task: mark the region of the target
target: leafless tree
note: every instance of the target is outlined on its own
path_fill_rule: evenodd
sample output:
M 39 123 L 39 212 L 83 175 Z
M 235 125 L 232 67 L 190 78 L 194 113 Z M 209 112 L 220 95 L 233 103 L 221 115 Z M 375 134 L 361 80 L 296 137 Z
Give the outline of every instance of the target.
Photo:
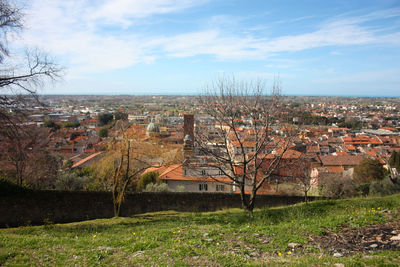
M 15 140 L 13 141 L 22 145 L 17 145 L 18 149 L 14 149 L 16 162 L 23 165 L 23 161 L 27 158 L 24 148 L 24 139 L 29 132 L 24 131 L 24 127 L 20 127 L 23 123 L 25 119 L 24 113 L 25 109 L 26 101 L 34 100 L 38 100 L 36 90 L 48 80 L 55 81 L 62 73 L 62 69 L 47 55 L 37 49 L 28 49 L 24 55 L 15 54 L 10 53 L 8 45 L 8 37 L 10 33 L 16 33 L 23 28 L 23 15 L 20 9 L 7 0 L 0 0 L 0 130 L 0 140 Z M 22 172 L 23 167 L 16 166 L 18 173 Z M 19 177 L 18 181 L 23 181 Z
M 114 215 L 119 217 L 121 207 L 128 187 L 131 183 L 138 180 L 143 171 L 152 166 L 160 166 L 164 164 L 171 164 L 174 160 L 171 154 L 172 148 L 160 144 L 159 140 L 155 138 L 147 141 L 144 133 L 134 131 L 123 121 L 118 121 L 116 127 L 118 130 L 118 137 L 111 141 L 105 154 L 97 167 L 97 174 L 100 176 L 106 176 L 109 182 L 113 198 Z
M 228 183 L 239 190 L 242 203 L 242 208 L 252 213 L 258 190 L 270 179 L 281 164 L 283 155 L 289 148 L 291 144 L 291 137 L 277 136 L 272 129 L 274 118 L 279 112 L 281 84 L 276 78 L 268 95 L 266 82 L 259 80 L 251 82 L 238 81 L 233 77 L 222 77 L 208 87 L 205 94 L 198 99 L 203 112 L 209 116 L 209 121 L 208 125 L 198 123 L 196 127 L 195 146 L 199 153 L 204 155 L 207 159 L 203 164 L 209 168 L 216 170 L 223 176 L 227 177 L 231 181 Z M 213 134 L 209 135 L 211 127 Z
M 24 101 L 27 97 L 37 99 L 36 90 L 47 80 L 54 80 L 60 77 L 62 73 L 62 69 L 46 54 L 36 49 L 27 49 L 24 55 L 13 54 L 16 56 L 10 57 L 10 52 L 7 43 L 7 38 L 10 32 L 16 33 L 23 28 L 22 22 L 23 16 L 19 9 L 6 0 L 0 0 L 0 123 L 4 125 L 15 124 L 15 118 L 11 119 L 10 109 L 15 113 L 23 111 Z
M 304 195 L 304 199 L 307 204 L 308 202 L 308 194 L 312 187 L 313 187 L 317 185 L 317 181 L 312 175 L 313 161 L 311 157 L 307 157 L 307 156 L 303 154 L 300 157 L 292 161 L 292 162 L 289 166 L 290 172 L 292 176 L 294 181 L 300 188 Z

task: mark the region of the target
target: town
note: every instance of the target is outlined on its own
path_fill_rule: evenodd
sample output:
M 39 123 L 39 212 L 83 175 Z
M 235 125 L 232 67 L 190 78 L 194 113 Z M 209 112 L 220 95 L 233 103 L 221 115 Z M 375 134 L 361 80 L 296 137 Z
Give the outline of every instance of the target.
M 110 190 L 110 185 L 104 184 L 101 188 L 95 180 L 95 169 L 104 164 L 102 160 L 109 144 L 122 136 L 117 121 L 125 121 L 125 132 L 134 131 L 144 143 L 154 137 L 170 150 L 176 152 L 175 161 L 159 166 L 153 162 L 144 173 L 152 171 L 158 173 L 158 179 L 166 185 L 163 190 L 193 192 L 203 192 L 236 193 L 240 192 L 235 181 L 225 178 L 229 171 L 222 165 L 215 167 L 216 162 L 207 165 L 207 154 L 201 152 L 201 142 L 195 142 L 196 138 L 207 136 L 208 147 L 213 142 L 214 146 L 218 146 L 218 131 L 225 127 L 204 111 L 197 96 L 45 96 L 40 96 L 40 102 L 31 101 L 24 108 L 26 118 L 21 127 L 30 133 L 25 136 L 19 136 L 20 142 L 2 137 L 0 144 L 1 152 L 1 175 L 36 189 L 85 190 Z M 281 165 L 264 182 L 258 193 L 265 194 L 301 195 L 304 191 L 304 179 L 299 183 L 295 174 L 287 172 L 293 162 L 306 159 L 308 163 L 309 179 L 305 194 L 336 196 L 334 188 L 323 192 L 321 185 L 334 181 L 343 181 L 344 177 L 352 179 L 354 170 L 365 158 L 376 160 L 387 170 L 397 172 L 395 166 L 389 166 L 389 160 L 392 154 L 400 149 L 400 102 L 398 98 L 289 97 L 280 98 L 278 103 L 280 111 L 269 125 L 273 135 L 282 139 L 290 140 L 290 144 L 285 150 Z M 251 117 L 243 113 L 236 125 L 236 129 L 241 135 L 241 140 L 250 140 L 254 127 Z M 254 151 L 254 142 L 238 142 L 229 135 L 229 129 L 223 132 L 228 135 L 229 146 L 236 155 L 241 153 L 241 145 L 245 150 L 246 156 Z M 262 152 L 266 154 L 276 154 L 278 146 Z M 67 187 L 72 182 L 65 177 L 77 179 L 75 187 Z M 136 184 L 141 175 L 137 175 L 131 183 Z M 245 192 L 251 192 L 251 186 L 246 186 Z M 74 178 L 68 175 L 72 173 L 80 175 Z M 135 185 L 128 190 L 138 191 Z M 14 107 L 10 106 L 9 111 L 11 115 Z

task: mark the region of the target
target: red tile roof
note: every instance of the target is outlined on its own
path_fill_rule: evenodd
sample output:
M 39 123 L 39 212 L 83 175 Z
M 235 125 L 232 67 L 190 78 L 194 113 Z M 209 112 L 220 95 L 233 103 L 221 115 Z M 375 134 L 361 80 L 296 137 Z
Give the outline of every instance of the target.
M 339 156 L 328 155 L 324 156 L 321 156 L 321 160 L 323 165 L 326 166 L 354 166 L 359 165 L 361 161 L 364 158 L 361 156 L 350 156 L 352 155 L 344 156 Z
M 71 168 L 75 168 L 78 167 L 94 158 L 103 153 L 102 150 L 101 152 L 97 152 L 79 161 L 74 164 L 73 164 Z

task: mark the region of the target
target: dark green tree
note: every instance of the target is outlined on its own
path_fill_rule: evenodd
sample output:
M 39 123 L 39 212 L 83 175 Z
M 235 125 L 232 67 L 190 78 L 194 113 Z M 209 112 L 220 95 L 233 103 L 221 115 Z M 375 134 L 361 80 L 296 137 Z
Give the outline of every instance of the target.
M 57 124 L 56 124 L 54 120 L 49 119 L 45 119 L 43 122 L 43 126 L 49 128 L 58 129 L 61 127 Z
M 98 137 L 103 137 L 103 138 L 108 136 L 108 129 L 104 127 L 105 128 L 102 128 L 100 129 L 98 135 L 100 136 Z
M 99 121 L 101 126 L 107 125 L 107 124 L 113 120 L 113 114 L 107 113 L 103 113 L 99 115 L 98 118 Z
M 120 120 L 127 120 L 128 118 L 128 114 L 123 112 L 117 111 L 119 112 L 114 113 L 115 121 Z
M 366 183 L 374 181 L 378 181 L 383 179 L 385 174 L 385 170 L 379 160 L 376 159 L 364 158 L 359 165 L 354 168 L 354 172 L 353 177 L 358 183 Z

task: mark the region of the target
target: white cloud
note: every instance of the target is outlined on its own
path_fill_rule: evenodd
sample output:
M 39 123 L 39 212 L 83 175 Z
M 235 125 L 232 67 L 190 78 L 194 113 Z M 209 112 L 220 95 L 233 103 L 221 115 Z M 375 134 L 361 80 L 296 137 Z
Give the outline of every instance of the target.
M 400 16 L 399 9 L 386 10 L 356 17 L 337 17 L 318 26 L 315 31 L 297 35 L 278 36 L 271 38 L 261 38 L 251 33 L 245 36 L 233 31 L 228 32 L 222 27 L 217 26 L 195 31 L 188 31 L 179 34 L 158 36 L 150 33 L 145 35 L 132 32 L 132 26 L 129 30 L 115 31 L 103 28 L 104 24 L 111 24 L 115 27 L 129 27 L 133 21 L 157 15 L 182 11 L 205 2 L 192 0 L 105 0 L 99 5 L 95 5 L 93 1 L 83 0 L 66 1 L 56 0 L 36 0 L 32 3 L 26 19 L 27 28 L 23 36 L 27 44 L 40 47 L 64 59 L 73 75 L 83 74 L 87 72 L 100 72 L 124 68 L 140 63 L 151 63 L 159 57 L 194 57 L 198 55 L 211 55 L 220 60 L 261 60 L 281 53 L 301 51 L 318 47 L 379 44 L 392 45 L 400 44 L 400 32 L 395 32 L 383 34 L 374 29 L 362 25 L 366 21 Z M 240 23 L 240 18 L 228 16 L 214 16 L 211 20 L 215 25 Z M 307 19 L 307 17 L 297 19 Z
M 205 2 L 204 0 L 106 0 L 99 8 L 95 9 L 89 16 L 89 18 L 98 21 L 113 24 L 118 24 L 126 27 L 132 23 L 132 19 L 143 18 L 154 15 L 170 13 L 184 10 L 193 6 L 201 4 Z

